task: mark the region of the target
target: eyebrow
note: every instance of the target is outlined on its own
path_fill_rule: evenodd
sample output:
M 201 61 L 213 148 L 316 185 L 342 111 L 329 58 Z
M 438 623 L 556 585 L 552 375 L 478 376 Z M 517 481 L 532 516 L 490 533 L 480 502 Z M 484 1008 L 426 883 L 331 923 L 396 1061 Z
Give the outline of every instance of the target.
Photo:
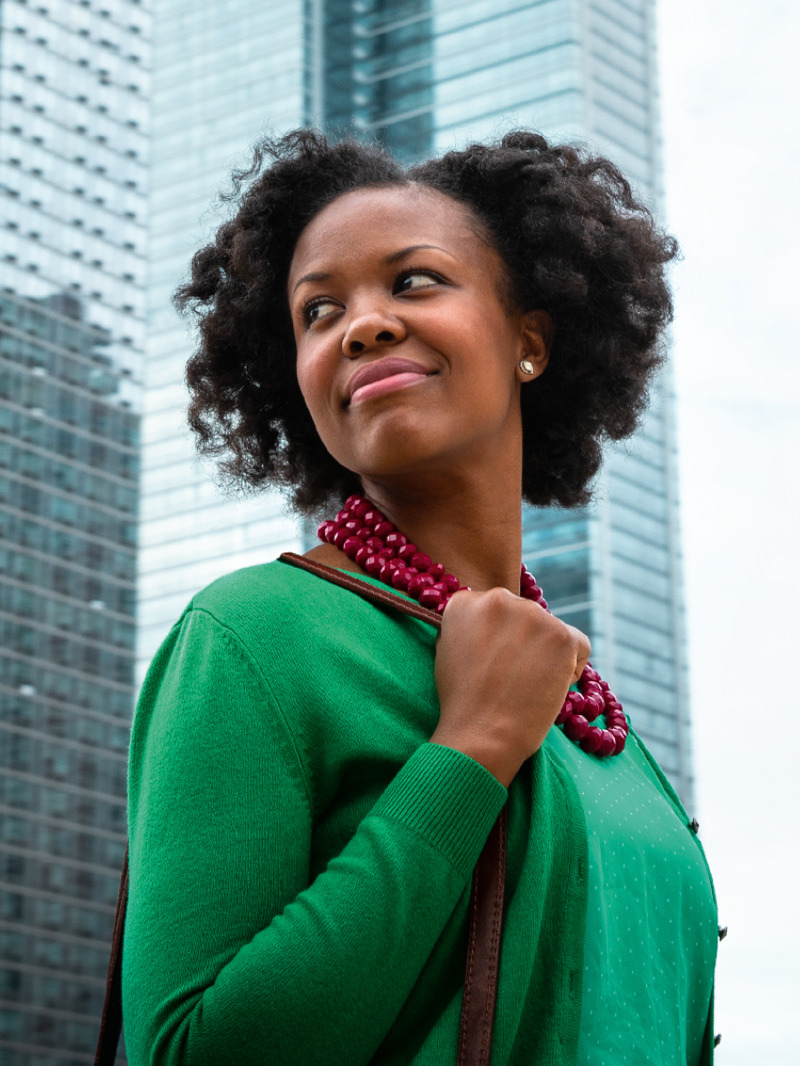
M 330 279 L 331 275 L 330 273 L 322 272 L 312 272 L 302 276 L 295 285 L 293 291 L 294 293 L 303 284 L 307 282 L 318 282 Z
M 415 251 L 426 249 L 433 249 L 444 253 L 452 257 L 451 253 L 437 245 L 421 243 L 405 247 L 384 257 L 381 261 L 383 265 L 390 265 L 394 263 Z M 309 282 L 319 282 L 328 280 L 333 276 L 328 272 L 311 272 L 302 276 L 296 283 L 293 290 L 293 294 L 303 284 Z
M 452 254 L 439 246 L 424 243 L 406 247 L 385 257 L 383 263 L 389 265 L 401 259 L 405 256 L 418 250 L 425 249 L 434 249 L 445 253 L 452 256 Z

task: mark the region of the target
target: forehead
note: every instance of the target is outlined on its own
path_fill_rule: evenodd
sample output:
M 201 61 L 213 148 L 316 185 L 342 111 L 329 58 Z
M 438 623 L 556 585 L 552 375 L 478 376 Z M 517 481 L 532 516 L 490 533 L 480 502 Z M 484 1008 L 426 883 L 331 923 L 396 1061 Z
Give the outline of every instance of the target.
M 296 246 L 290 271 L 289 281 L 314 268 L 330 269 L 339 258 L 348 258 L 356 254 L 364 256 L 395 251 L 402 247 L 433 244 L 455 254 L 495 256 L 482 235 L 480 222 L 468 207 L 437 191 L 423 186 L 409 185 L 361 189 L 343 194 L 320 211 L 302 232 Z

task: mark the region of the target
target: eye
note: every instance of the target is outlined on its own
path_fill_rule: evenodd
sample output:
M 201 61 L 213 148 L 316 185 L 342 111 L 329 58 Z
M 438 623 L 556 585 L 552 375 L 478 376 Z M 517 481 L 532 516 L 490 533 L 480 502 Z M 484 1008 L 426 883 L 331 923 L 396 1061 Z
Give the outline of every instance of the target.
M 327 298 L 317 298 L 304 305 L 302 309 L 302 318 L 305 326 L 308 328 L 337 310 L 339 305 L 335 302 Z
M 413 268 L 406 270 L 397 278 L 394 288 L 395 293 L 409 292 L 426 288 L 434 287 L 444 281 L 440 275 L 430 270 Z

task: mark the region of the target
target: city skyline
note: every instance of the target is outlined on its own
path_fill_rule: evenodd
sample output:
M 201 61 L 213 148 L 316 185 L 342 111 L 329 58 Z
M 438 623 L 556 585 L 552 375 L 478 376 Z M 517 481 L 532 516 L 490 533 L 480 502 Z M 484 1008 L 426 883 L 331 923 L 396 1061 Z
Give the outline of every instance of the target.
M 53 1066 L 57 1063 L 91 1061 L 104 988 L 109 938 L 126 835 L 126 759 L 134 690 L 136 527 L 138 500 L 140 371 L 144 339 L 144 265 L 147 146 L 147 14 L 129 0 L 98 8 L 87 3 L 60 4 L 50 10 L 18 1 L 0 4 L 0 627 L 0 1053 L 4 1066 Z

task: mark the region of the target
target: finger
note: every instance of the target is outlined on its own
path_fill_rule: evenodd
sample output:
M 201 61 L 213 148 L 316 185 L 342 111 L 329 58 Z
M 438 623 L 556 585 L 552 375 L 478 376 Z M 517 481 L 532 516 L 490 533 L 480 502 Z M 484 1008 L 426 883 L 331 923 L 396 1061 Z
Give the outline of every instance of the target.
M 575 671 L 572 678 L 572 682 L 578 681 L 589 659 L 591 652 L 591 644 L 589 638 L 581 631 L 575 627 L 569 626 L 569 628 L 572 632 L 575 642 L 576 664 Z

